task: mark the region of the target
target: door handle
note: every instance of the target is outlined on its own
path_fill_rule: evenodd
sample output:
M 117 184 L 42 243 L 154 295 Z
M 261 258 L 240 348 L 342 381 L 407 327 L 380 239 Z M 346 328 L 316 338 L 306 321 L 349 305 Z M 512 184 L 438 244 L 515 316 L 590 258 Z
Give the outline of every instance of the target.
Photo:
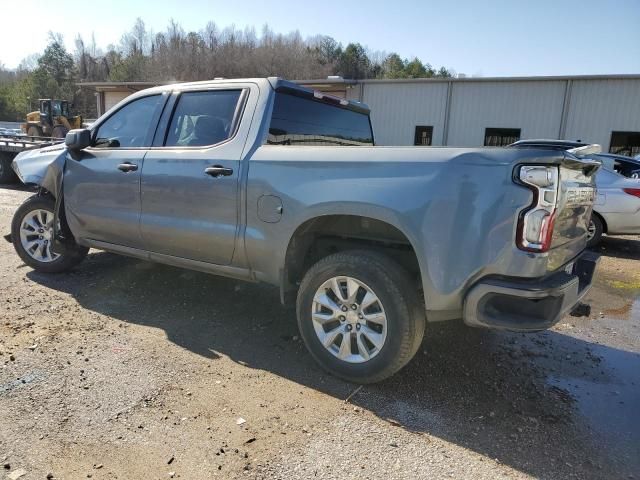
M 126 163 L 119 164 L 117 167 L 120 171 L 127 172 L 136 171 L 138 168 L 138 166 L 129 162 L 124 162 Z
M 229 176 L 233 174 L 233 169 L 221 166 L 222 165 L 216 165 L 205 168 L 204 173 L 213 177 L 225 176 Z

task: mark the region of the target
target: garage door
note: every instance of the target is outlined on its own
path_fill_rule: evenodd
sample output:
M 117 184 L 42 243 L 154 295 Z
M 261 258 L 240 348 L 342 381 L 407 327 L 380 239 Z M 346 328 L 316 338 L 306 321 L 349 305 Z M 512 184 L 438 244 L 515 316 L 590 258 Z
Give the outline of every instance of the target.
M 105 92 L 105 111 L 107 111 L 119 102 L 130 95 L 130 92 Z

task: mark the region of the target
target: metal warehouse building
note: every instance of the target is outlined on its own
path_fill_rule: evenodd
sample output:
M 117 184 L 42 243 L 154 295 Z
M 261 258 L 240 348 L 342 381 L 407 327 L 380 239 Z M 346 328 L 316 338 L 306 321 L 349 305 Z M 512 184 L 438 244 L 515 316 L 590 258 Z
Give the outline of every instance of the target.
M 544 138 L 578 140 L 602 145 L 604 151 L 635 155 L 640 153 L 640 75 L 610 75 L 604 76 L 527 77 L 371 80 L 349 80 L 338 78 L 298 81 L 303 85 L 350 99 L 362 101 L 370 106 L 377 145 L 487 146 L 506 145 L 519 139 Z M 130 93 L 154 84 L 133 82 L 124 84 L 106 83 L 83 84 L 96 89 L 100 111 L 104 110 Z
M 377 143 L 381 145 L 406 145 L 463 146 L 504 145 L 519 139 L 543 138 L 581 140 L 602 145 L 603 150 L 635 155 L 640 153 L 640 75 L 613 75 L 606 76 L 529 77 L 515 78 L 476 78 L 352 81 L 346 80 L 302 81 L 306 85 L 365 102 L 370 106 Z

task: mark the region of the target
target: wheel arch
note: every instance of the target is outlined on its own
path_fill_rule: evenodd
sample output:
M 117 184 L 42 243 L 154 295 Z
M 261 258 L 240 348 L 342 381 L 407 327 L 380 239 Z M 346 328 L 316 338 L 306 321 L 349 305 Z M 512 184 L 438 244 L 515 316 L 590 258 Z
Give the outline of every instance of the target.
M 596 215 L 599 219 L 601 222 L 603 226 L 603 233 L 608 233 L 608 226 L 606 221 L 603 215 L 598 212 L 594 210 L 592 215 Z
M 315 216 L 305 219 L 293 231 L 288 242 L 280 278 L 281 299 L 285 304 L 295 296 L 300 281 L 310 266 L 320 259 L 330 254 L 347 250 L 368 248 L 388 255 L 409 271 L 416 280 L 418 288 L 422 288 L 423 270 L 424 264 L 420 257 L 421 252 L 415 248 L 416 242 L 403 227 L 387 218 L 382 218 L 361 213 L 351 212 Z
M 21 240 L 22 220 L 27 213 L 39 209 L 51 210 L 53 217 L 52 222 L 54 226 L 56 219 L 55 212 L 56 200 L 47 191 L 41 191 L 27 198 L 15 212 L 11 224 L 11 240 L 17 253 L 25 263 L 36 270 L 47 273 L 55 273 L 64 271 L 78 264 L 86 255 L 89 249 L 78 245 L 70 238 L 60 242 L 56 238 L 56 232 L 54 227 L 50 238 L 45 238 L 45 245 L 50 255 L 58 254 L 59 258 L 53 258 L 49 261 L 39 260 L 26 250 Z M 48 230 L 52 230 L 47 219 L 47 227 L 40 227 Z M 59 244 L 59 248 L 55 248 L 56 244 Z

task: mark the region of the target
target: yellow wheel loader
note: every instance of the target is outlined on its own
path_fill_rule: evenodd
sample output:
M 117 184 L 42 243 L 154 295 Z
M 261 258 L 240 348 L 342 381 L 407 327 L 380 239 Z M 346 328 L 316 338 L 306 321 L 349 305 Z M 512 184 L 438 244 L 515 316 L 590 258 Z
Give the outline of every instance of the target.
M 77 128 L 82 128 L 82 116 L 70 116 L 69 105 L 68 101 L 52 99 L 39 99 L 39 111 L 29 112 L 26 117 L 26 123 L 21 125 L 24 133 L 31 137 L 41 137 L 64 138 L 69 130 Z

